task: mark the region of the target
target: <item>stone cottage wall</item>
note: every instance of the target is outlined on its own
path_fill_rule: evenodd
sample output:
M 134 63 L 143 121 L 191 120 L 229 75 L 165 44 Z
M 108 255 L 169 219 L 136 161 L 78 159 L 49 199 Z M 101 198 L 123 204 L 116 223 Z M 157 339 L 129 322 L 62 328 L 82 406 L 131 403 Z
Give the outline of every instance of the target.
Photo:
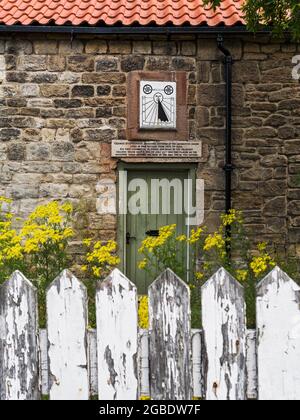
M 78 36 L 71 40 L 68 35 L 38 35 L 0 36 L 0 171 L 1 177 L 0 194 L 12 197 L 15 201 L 15 211 L 25 216 L 37 203 L 53 199 L 72 200 L 80 210 L 76 225 L 77 229 L 104 239 L 115 237 L 117 224 L 116 215 L 98 215 L 96 202 L 99 192 L 99 181 L 103 178 L 110 178 L 116 181 L 116 160 L 110 158 L 110 142 L 114 139 L 126 139 L 126 77 L 131 70 L 182 70 L 188 73 L 188 105 L 189 139 L 203 140 L 209 150 L 207 161 L 199 165 L 198 176 L 205 179 L 205 218 L 211 229 L 215 227 L 219 213 L 224 210 L 224 173 L 222 167 L 224 163 L 224 88 L 222 55 L 217 51 L 215 39 L 188 37 L 174 39 L 158 38 L 108 38 Z M 235 170 L 233 178 L 234 207 L 244 210 L 249 231 L 255 234 L 258 240 L 284 241 L 289 247 L 296 247 L 300 237 L 300 91 L 299 82 L 292 80 L 292 58 L 299 49 L 296 44 L 271 42 L 268 38 L 246 36 L 225 40 L 226 46 L 232 51 L 234 59 L 233 76 L 233 151 Z

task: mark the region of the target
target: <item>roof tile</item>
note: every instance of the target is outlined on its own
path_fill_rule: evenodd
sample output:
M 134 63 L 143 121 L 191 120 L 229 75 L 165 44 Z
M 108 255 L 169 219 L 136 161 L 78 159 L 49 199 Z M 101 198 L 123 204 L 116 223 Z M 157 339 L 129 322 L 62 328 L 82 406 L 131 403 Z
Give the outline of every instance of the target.
M 210 7 L 204 7 L 202 0 L 1 0 L 0 5 L 0 23 L 8 25 L 18 24 L 27 25 L 36 22 L 43 24 L 54 23 L 58 25 L 71 24 L 75 25 L 86 24 L 94 25 L 99 24 L 113 25 L 119 23 L 127 26 L 135 24 L 146 25 L 152 23 L 159 25 L 173 24 L 178 26 L 183 24 L 198 25 L 205 24 L 210 26 L 244 24 L 242 9 L 243 0 L 223 0 L 221 6 L 215 10 Z

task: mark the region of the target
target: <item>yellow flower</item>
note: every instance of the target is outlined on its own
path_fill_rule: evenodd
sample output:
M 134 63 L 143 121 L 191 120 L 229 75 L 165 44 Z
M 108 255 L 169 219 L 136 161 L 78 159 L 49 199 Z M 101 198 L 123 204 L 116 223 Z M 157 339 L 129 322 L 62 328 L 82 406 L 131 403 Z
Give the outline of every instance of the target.
M 244 269 L 238 269 L 236 272 L 236 277 L 238 281 L 242 282 L 246 281 L 246 280 L 248 276 L 248 271 Z
M 276 265 L 275 262 L 271 257 L 271 256 L 267 254 L 262 254 L 264 255 L 253 257 L 253 258 L 250 264 L 250 268 L 251 268 L 256 278 L 257 277 L 258 277 L 264 273 L 268 268 L 272 268 Z
M 2 196 L 0 196 L 0 204 L 1 202 L 5 203 L 10 204 L 12 203 L 12 200 L 6 197 Z
M 83 271 L 90 269 L 94 276 L 98 278 L 106 276 L 110 271 L 120 263 L 120 258 L 114 254 L 117 249 L 117 245 L 115 241 L 109 240 L 106 244 L 99 241 L 95 242 L 91 251 L 86 253 L 86 260 L 87 264 L 83 266 Z M 92 242 L 91 239 L 87 239 L 82 242 L 89 246 L 90 246 Z
M 138 317 L 139 327 L 143 329 L 147 329 L 149 328 L 149 324 L 148 305 L 148 296 L 146 295 L 141 295 L 138 300 L 139 304 L 138 309 Z
M 222 214 L 221 217 L 222 222 L 224 227 L 232 225 L 235 222 L 242 223 L 242 214 L 241 212 L 234 209 L 232 209 L 226 214 Z
M 82 241 L 83 245 L 87 246 L 88 248 L 91 244 L 92 240 L 91 238 L 87 238 Z
M 215 234 L 210 234 L 206 237 L 203 249 L 206 251 L 208 251 L 212 249 L 212 248 L 216 248 L 220 250 L 220 249 L 224 248 L 225 244 L 225 242 L 221 234 L 217 232 L 213 233 Z
M 83 265 L 82 267 L 81 265 L 81 270 L 84 272 L 86 272 L 88 269 L 87 265 Z
M 95 277 L 100 277 L 101 268 L 99 267 L 93 266 L 92 269 L 93 273 Z
M 147 260 L 145 257 L 143 260 L 139 262 L 138 267 L 138 268 L 142 270 L 146 268 L 147 264 Z
M 202 280 L 204 276 L 204 273 L 200 272 L 196 272 L 195 275 L 196 279 L 198 280 Z
M 265 242 L 260 242 L 262 243 L 258 243 L 257 247 L 258 251 L 262 252 L 266 249 L 267 245 L 267 243 Z
M 188 240 L 189 243 L 192 244 L 196 243 L 200 238 L 202 233 L 203 233 L 203 229 L 199 227 L 198 229 L 192 229 L 189 237 Z
M 146 251 L 150 253 L 151 253 L 156 249 L 163 246 L 167 241 L 170 237 L 172 237 L 176 229 L 176 224 L 171 224 L 173 225 L 168 225 L 164 226 L 159 229 L 159 235 L 155 237 L 153 236 L 148 237 L 143 240 L 141 246 L 138 250 L 139 253 L 143 253 Z
M 180 236 L 176 237 L 176 240 L 179 242 L 183 242 L 187 240 L 187 239 L 186 235 L 178 235 Z
M 140 396 L 140 400 L 151 400 L 151 397 L 150 396 L 142 395 Z
M 73 207 L 71 203 L 69 202 L 64 203 L 61 207 L 62 211 L 63 211 L 68 214 L 71 214 L 73 210 Z
M 69 228 L 65 228 L 62 233 L 62 237 L 64 238 L 68 238 L 73 236 L 74 234 L 74 232 L 72 228 L 68 227 Z

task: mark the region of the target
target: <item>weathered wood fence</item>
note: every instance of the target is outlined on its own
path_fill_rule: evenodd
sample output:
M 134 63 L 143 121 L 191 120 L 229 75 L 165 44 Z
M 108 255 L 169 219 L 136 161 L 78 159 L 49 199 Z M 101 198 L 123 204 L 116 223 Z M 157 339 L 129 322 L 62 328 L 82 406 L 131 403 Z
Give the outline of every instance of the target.
M 116 268 L 104 282 L 99 284 L 96 294 L 96 308 L 97 330 L 87 330 L 87 295 L 85 286 L 66 270 L 47 289 L 47 330 L 38 330 L 36 289 L 18 270 L 0 288 L 0 400 L 25 399 L 30 400 L 40 399 L 42 394 L 47 394 L 52 399 L 88 399 L 93 394 L 104 400 L 130 400 L 148 396 L 155 400 L 203 398 L 210 400 L 276 399 L 291 400 L 300 400 L 300 287 L 277 267 L 257 285 L 257 330 L 246 330 L 245 305 L 242 286 L 221 267 L 202 287 L 202 312 L 203 330 L 190 330 L 190 299 L 188 286 L 169 269 L 162 273 L 149 287 L 149 313 L 150 327 L 147 331 L 138 329 L 136 287 Z

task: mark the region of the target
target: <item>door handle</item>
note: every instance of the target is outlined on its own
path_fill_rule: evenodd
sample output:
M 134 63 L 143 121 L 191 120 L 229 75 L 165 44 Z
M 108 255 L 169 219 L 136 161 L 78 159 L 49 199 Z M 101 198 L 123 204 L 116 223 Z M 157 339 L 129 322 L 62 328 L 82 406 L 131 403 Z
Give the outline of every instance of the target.
M 130 239 L 136 239 L 136 237 L 135 236 L 131 236 L 129 232 L 127 232 L 126 235 L 126 244 L 130 244 Z
M 152 236 L 155 237 L 159 236 L 159 230 L 149 230 L 144 233 L 148 236 Z

